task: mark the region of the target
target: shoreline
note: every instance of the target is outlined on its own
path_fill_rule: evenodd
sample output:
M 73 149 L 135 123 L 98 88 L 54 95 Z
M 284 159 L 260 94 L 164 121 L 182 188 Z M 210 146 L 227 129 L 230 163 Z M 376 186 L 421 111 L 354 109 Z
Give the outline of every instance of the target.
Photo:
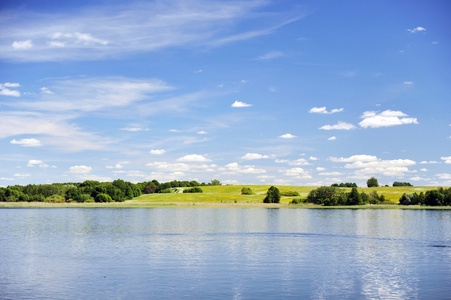
M 419 210 L 451 210 L 451 206 L 423 206 L 415 205 L 409 206 L 392 204 L 394 205 L 389 205 L 385 204 L 381 205 L 340 206 L 324 206 L 311 204 L 263 203 L 226 203 L 204 202 L 148 202 L 127 201 L 123 202 L 99 203 L 76 203 L 72 202 L 66 203 L 34 202 L 0 202 L 0 209 L 3 208 L 165 208 L 163 207 L 172 208 L 191 208 L 195 207 L 204 208 L 265 208 L 312 209 L 396 209 Z

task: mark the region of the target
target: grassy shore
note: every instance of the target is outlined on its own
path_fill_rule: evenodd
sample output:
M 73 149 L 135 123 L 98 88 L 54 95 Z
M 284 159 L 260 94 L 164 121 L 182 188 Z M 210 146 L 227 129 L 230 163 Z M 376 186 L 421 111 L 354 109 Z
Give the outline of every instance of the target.
M 125 202 L 101 203 L 56 203 L 34 202 L 0 202 L 0 208 L 22 208 L 26 207 L 37 208 L 57 208 L 61 207 L 94 208 L 137 208 L 160 207 L 249 207 L 272 208 L 304 208 L 327 209 L 439 209 L 451 209 L 451 207 L 401 206 L 397 204 L 403 193 L 425 192 L 428 190 L 436 189 L 436 187 L 389 187 L 367 188 L 359 188 L 360 192 L 370 193 L 374 190 L 383 195 L 393 203 L 392 205 L 375 205 L 349 206 L 327 207 L 309 204 L 289 204 L 293 198 L 306 198 L 309 192 L 316 187 L 287 186 L 277 186 L 281 192 L 288 191 L 297 191 L 301 197 L 282 197 L 280 204 L 269 204 L 261 203 L 270 185 L 232 185 L 230 186 L 212 186 L 202 187 L 204 193 L 194 194 L 179 193 L 157 194 L 149 194 L 141 196 Z M 252 195 L 241 195 L 241 188 L 248 187 L 255 193 Z M 351 188 L 342 188 L 348 192 Z

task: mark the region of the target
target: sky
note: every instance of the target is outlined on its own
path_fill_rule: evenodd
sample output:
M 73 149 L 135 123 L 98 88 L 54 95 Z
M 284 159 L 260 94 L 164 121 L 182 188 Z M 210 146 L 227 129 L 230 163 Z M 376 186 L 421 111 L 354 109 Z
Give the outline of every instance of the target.
M 375 176 L 381 186 L 395 181 L 408 182 L 416 186 L 451 186 L 451 1 L 362 1 L 358 0 L 330 1 L 259 0 L 253 1 L 180 0 L 168 1 L 116 1 L 2 0 L 0 6 L 0 186 L 68 182 L 125 180 L 130 182 L 183 180 L 207 182 L 217 178 L 224 184 L 261 184 L 315 186 L 352 181 L 364 187 L 368 178 Z

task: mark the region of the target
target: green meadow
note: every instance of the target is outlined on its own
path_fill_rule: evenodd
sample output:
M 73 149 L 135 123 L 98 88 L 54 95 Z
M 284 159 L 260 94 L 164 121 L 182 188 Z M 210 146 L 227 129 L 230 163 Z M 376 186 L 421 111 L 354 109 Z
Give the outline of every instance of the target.
M 127 202 L 192 202 L 229 203 L 262 203 L 263 200 L 270 185 L 227 185 L 223 186 L 210 186 L 202 187 L 203 193 L 195 194 L 187 194 L 181 192 L 183 188 L 179 188 L 179 193 L 155 194 L 145 194 Z M 388 187 L 366 188 L 358 188 L 359 192 L 364 192 L 368 194 L 376 190 L 380 195 L 382 194 L 394 204 L 398 204 L 400 197 L 405 193 L 409 194 L 415 192 L 419 193 L 434 189 L 436 187 Z M 293 198 L 300 198 L 304 199 L 308 196 L 309 192 L 318 187 L 306 186 L 277 186 L 281 193 L 288 191 L 296 191 L 301 195 L 297 197 L 282 197 L 280 203 L 288 204 Z M 254 195 L 242 195 L 241 190 L 244 186 L 251 189 Z M 340 188 L 349 192 L 352 188 Z

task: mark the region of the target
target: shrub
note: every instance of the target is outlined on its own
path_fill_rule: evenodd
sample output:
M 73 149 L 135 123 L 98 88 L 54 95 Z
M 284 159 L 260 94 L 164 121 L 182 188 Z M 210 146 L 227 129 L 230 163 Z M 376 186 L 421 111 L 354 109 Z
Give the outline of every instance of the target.
M 285 196 L 290 197 L 300 196 L 300 194 L 296 191 L 283 191 L 282 193 L 281 191 L 281 196 Z
M 113 199 L 107 194 L 103 193 L 99 193 L 95 198 L 95 202 L 113 202 Z
M 252 195 L 253 193 L 251 189 L 246 187 L 243 187 L 241 190 L 241 194 L 244 195 Z
M 66 201 L 65 197 L 64 197 L 60 195 L 52 195 L 50 196 L 46 198 L 45 198 L 44 202 L 58 203 L 62 203 L 66 202 Z
M 194 188 L 191 188 L 183 190 L 183 193 L 201 193 L 203 192 L 201 188 L 197 187 L 192 187 Z
M 279 203 L 280 201 L 280 197 L 281 197 L 279 189 L 276 187 L 272 186 L 268 189 L 267 194 L 263 201 L 265 203 Z

